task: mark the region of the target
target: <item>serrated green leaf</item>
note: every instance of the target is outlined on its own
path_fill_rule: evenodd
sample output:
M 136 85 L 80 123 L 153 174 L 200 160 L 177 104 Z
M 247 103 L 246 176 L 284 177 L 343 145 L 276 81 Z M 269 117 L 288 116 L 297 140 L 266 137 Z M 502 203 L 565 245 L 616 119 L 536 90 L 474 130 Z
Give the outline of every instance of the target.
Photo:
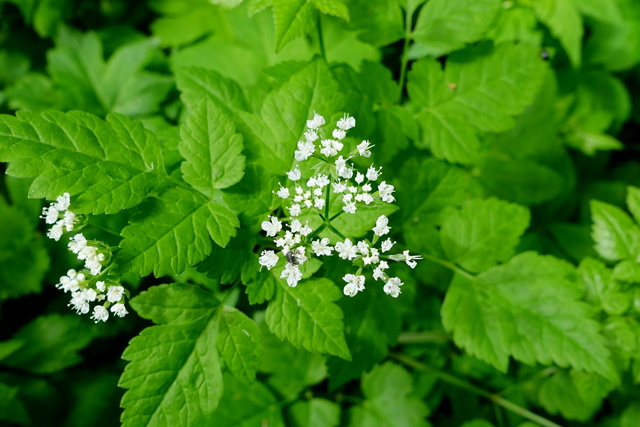
M 545 410 L 551 414 L 561 413 L 565 419 L 585 422 L 592 418 L 594 414 L 601 406 L 604 399 L 614 386 L 611 382 L 595 374 L 572 370 L 571 372 L 561 371 L 541 380 L 538 386 L 538 400 Z
M 316 25 L 314 20 L 316 11 L 312 3 L 305 0 L 270 0 L 269 2 L 273 9 L 273 14 L 276 37 L 276 52 L 278 52 L 287 44 L 291 41 L 297 38 L 310 33 L 315 30 Z
M 511 128 L 515 123 L 511 117 L 520 113 L 534 100 L 544 76 L 545 65 L 534 48 L 523 45 L 504 44 L 494 48 L 489 43 L 454 53 L 449 58 L 444 73 L 436 59 L 423 59 L 414 64 L 409 74 L 408 89 L 411 100 L 419 110 L 417 118 L 423 131 L 422 139 L 416 142 L 418 147 L 428 147 L 436 157 L 453 162 L 466 164 L 475 163 L 481 147 L 476 135 L 478 131 L 500 132 Z
M 218 107 L 222 108 L 230 117 L 234 117 L 234 110 L 249 111 L 249 106 L 242 89 L 237 83 L 232 80 L 226 78 L 215 71 L 198 67 L 179 67 L 176 71 L 176 82 L 178 87 L 181 92 L 181 97 L 188 109 L 194 109 L 203 99 L 207 97 L 214 101 Z
M 363 375 L 361 385 L 366 401 L 361 405 L 355 406 L 351 409 L 349 426 L 395 426 L 399 427 L 410 426 L 429 426 L 425 418 L 428 414 L 428 409 L 424 402 L 416 397 L 412 396 L 413 390 L 413 380 L 410 374 L 403 368 L 391 362 L 375 367 L 370 373 Z
M 12 85 L 7 87 L 4 93 L 8 106 L 14 110 L 21 110 L 42 111 L 57 108 L 60 102 L 59 98 L 60 94 L 54 87 L 53 82 L 47 77 L 38 73 L 30 72 L 19 79 Z
M 444 0 L 431 0 L 420 10 L 412 36 L 414 40 L 422 44 L 427 52 L 435 58 L 464 47 L 468 43 L 478 41 L 489 28 L 500 8 L 501 0 L 460 0 L 456 1 Z
M 252 427 L 265 424 L 271 427 L 285 427 L 280 407 L 280 403 L 269 388 L 257 381 L 248 386 L 229 374 L 223 375 L 225 390 L 217 410 L 211 415 L 200 420 L 199 425 L 209 425 L 219 427 Z
M 442 224 L 440 235 L 442 246 L 448 259 L 458 264 L 467 270 L 473 272 L 483 271 L 511 257 L 514 253 L 520 237 L 528 226 L 530 219 L 530 214 L 527 209 L 519 205 L 506 202 L 492 198 L 482 200 L 472 200 L 464 204 L 461 209 L 448 211 L 447 217 Z
M 121 251 L 117 254 L 116 261 L 120 270 L 134 272 L 141 276 L 149 275 L 152 271 L 157 278 L 170 272 L 178 274 L 205 259 L 212 249 L 211 238 L 219 245 L 224 247 L 235 234 L 239 223 L 237 217 L 223 205 L 208 201 L 199 193 L 176 187 L 164 192 L 159 198 L 150 200 L 141 206 L 139 214 L 133 218 L 130 224 L 122 230 L 123 239 L 120 244 Z
M 579 67 L 581 62 L 581 43 L 583 35 L 583 22 L 581 17 L 572 0 L 534 0 L 533 7 L 539 19 L 550 29 L 552 34 L 557 37 L 574 67 Z
M 218 338 L 218 310 L 220 303 L 212 294 L 194 285 L 173 284 L 154 287 L 131 300 L 131 305 L 142 317 L 150 319 L 159 325 L 146 328 L 130 342 L 122 357 L 129 362 L 120 379 L 119 386 L 128 389 L 122 399 L 121 406 L 125 409 L 120 420 L 124 426 L 155 425 L 191 425 L 203 415 L 211 414 L 215 410 L 222 395 L 223 385 L 219 355 L 215 349 Z
M 224 305 L 220 316 L 219 331 L 218 348 L 227 368 L 239 379 L 248 383 L 253 381 L 257 370 L 261 362 L 263 351 L 262 344 L 261 333 L 255 322 L 240 311 L 232 307 Z
M 333 402 L 320 398 L 313 398 L 306 401 L 299 401 L 294 403 L 289 409 L 293 421 L 293 425 L 299 427 L 335 427 L 339 425 L 340 421 L 340 406 Z
M 211 99 L 207 98 L 201 101 L 192 113 L 188 117 L 186 125 L 181 127 L 181 141 L 178 147 L 185 160 L 182 164 L 183 179 L 212 199 L 214 189 L 227 188 L 239 182 L 244 175 L 245 157 L 241 154 L 243 147 L 241 135 L 236 133 L 234 124 L 224 112 Z
M 611 261 L 621 260 L 626 258 L 637 259 L 640 254 L 640 229 L 626 213 L 619 208 L 615 206 L 595 200 L 590 202 L 593 223 L 592 236 L 595 242 L 596 251 L 604 258 Z
M 486 38 L 493 40 L 497 44 L 508 42 L 519 42 L 535 46 L 541 46 L 542 42 L 542 33 L 538 28 L 536 16 L 531 8 L 526 5 L 518 3 L 511 3 L 509 8 L 501 8 L 495 20 L 486 33 Z
M 11 162 L 6 173 L 19 177 L 36 177 L 30 189 L 30 196 L 53 199 L 66 192 L 81 195 L 72 198 L 72 210 L 78 213 L 113 213 L 137 205 L 165 176 L 162 155 L 154 135 L 145 129 L 140 122 L 118 114 L 108 114 L 106 122 L 93 115 L 78 111 L 69 113 L 51 112 L 40 113 L 18 112 L 15 117 L 6 115 L 0 116 L 0 161 Z
M 317 10 L 318 9 L 321 13 L 332 15 L 347 21 L 349 20 L 349 11 L 346 5 L 344 0 L 311 0 L 311 2 Z
M 370 370 L 386 356 L 389 346 L 395 342 L 400 332 L 400 316 L 397 309 L 389 298 L 381 292 L 375 290 L 364 293 L 357 298 L 343 299 L 339 304 L 343 310 L 345 317 L 346 341 L 354 360 L 350 362 L 334 357 L 328 360 L 330 387 L 334 389 L 354 378 L 358 378 L 362 373 Z
M 444 328 L 453 333 L 455 343 L 471 354 L 506 372 L 509 356 L 527 364 L 555 364 L 595 373 L 614 381 L 618 379 L 598 323 L 590 318 L 590 308 L 579 300 L 581 293 L 575 281 L 575 272 L 570 264 L 552 257 L 528 252 L 516 256 L 506 263 L 488 270 L 473 278 L 456 274 L 447 293 L 441 312 Z
M 93 328 L 77 315 L 44 315 L 37 318 L 19 330 L 12 338 L 10 342 L 22 342 L 22 345 L 1 361 L 3 365 L 39 374 L 48 374 L 60 371 L 83 360 L 78 352 L 87 346 L 94 337 Z
M 276 298 L 269 303 L 266 314 L 266 319 L 270 329 L 275 335 L 282 339 L 286 339 L 298 348 L 304 348 L 309 351 L 332 354 L 347 360 L 351 360 L 350 352 L 345 340 L 342 310 L 333 302 L 342 296 L 339 290 L 331 281 L 324 279 L 314 279 L 301 282 L 297 287 L 293 288 L 279 280 L 276 289 Z
M 48 52 L 48 69 L 56 85 L 60 90 L 61 103 L 60 107 L 65 110 L 80 109 L 100 115 L 113 112 L 136 116 L 151 114 L 159 110 L 159 104 L 166 96 L 172 85 L 172 80 L 168 77 L 142 70 L 150 61 L 153 48 L 152 42 L 148 40 L 139 41 L 123 46 L 114 52 L 108 62 L 103 61 L 103 44 L 95 33 L 80 34 L 62 26 L 56 38 L 56 47 Z

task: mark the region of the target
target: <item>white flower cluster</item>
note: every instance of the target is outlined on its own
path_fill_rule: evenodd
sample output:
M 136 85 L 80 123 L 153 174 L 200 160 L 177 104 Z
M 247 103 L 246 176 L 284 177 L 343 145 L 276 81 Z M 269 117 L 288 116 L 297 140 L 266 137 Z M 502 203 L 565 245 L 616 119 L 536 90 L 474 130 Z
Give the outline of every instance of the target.
M 372 268 L 374 280 L 382 280 L 384 292 L 396 298 L 400 294 L 403 283 L 398 277 L 389 277 L 385 272 L 389 267 L 387 260 L 404 261 L 413 269 L 421 256 L 410 255 L 408 250 L 401 254 L 387 255 L 395 243 L 389 238 L 382 241 L 381 237 L 389 233 L 388 218 L 381 214 L 374 227 L 372 240 L 351 241 L 332 226 L 331 221 L 343 213 L 356 214 L 360 206 L 394 202 L 394 187 L 385 181 L 377 182 L 381 175 L 381 169 L 371 164 L 363 174 L 349 161 L 356 156 L 370 157 L 373 145 L 368 141 L 363 141 L 344 157 L 341 153 L 348 130 L 356 126 L 355 118 L 346 115 L 340 119 L 331 134 L 332 138 L 325 138 L 324 126 L 325 119 L 316 113 L 312 119 L 307 121 L 307 129 L 304 135 L 304 141 L 299 141 L 294 156 L 297 162 L 304 162 L 311 158 L 316 159 L 313 167 L 303 169 L 315 171 L 307 178 L 303 177 L 303 173 L 298 164 L 290 171 L 286 173 L 291 185 L 281 187 L 274 193 L 290 204 L 284 206 L 290 217 L 282 219 L 272 216 L 262 222 L 262 228 L 269 237 L 274 237 L 274 244 L 281 251 L 264 250 L 259 257 L 259 263 L 269 269 L 274 268 L 283 257 L 286 261 L 280 277 L 285 278 L 289 286 L 296 287 L 303 275 L 300 268 L 313 253 L 316 257 L 333 255 L 334 251 L 341 258 L 359 267 L 356 274 L 347 274 L 342 279 L 347 283 L 343 290 L 344 294 L 352 297 L 365 288 L 365 276 L 361 274 L 364 268 Z M 298 219 L 307 214 L 316 214 L 324 221 L 316 230 L 312 229 L 306 220 L 304 224 Z M 328 237 L 318 236 L 325 229 L 329 229 L 342 238 L 333 244 Z
M 109 310 L 118 317 L 122 317 L 129 313 L 124 306 L 126 291 L 123 287 L 116 283 L 106 283 L 96 277 L 101 274 L 109 253 L 102 243 L 93 241 L 88 241 L 82 233 L 78 233 L 71 238 L 68 244 L 69 250 L 78 256 L 79 260 L 84 261 L 85 270 L 78 272 L 71 268 L 55 287 L 71 294 L 71 300 L 69 304 L 78 314 L 87 314 L 90 310 L 90 302 L 104 302 L 104 304 L 94 306 L 91 318 L 97 321 L 106 321 L 109 317 Z M 48 237 L 58 241 L 64 232 L 71 232 L 77 223 L 77 217 L 69 208 L 71 202 L 69 193 L 65 193 L 57 198 L 56 202 L 43 209 L 42 218 L 45 218 L 46 224 L 54 224 L 47 233 Z

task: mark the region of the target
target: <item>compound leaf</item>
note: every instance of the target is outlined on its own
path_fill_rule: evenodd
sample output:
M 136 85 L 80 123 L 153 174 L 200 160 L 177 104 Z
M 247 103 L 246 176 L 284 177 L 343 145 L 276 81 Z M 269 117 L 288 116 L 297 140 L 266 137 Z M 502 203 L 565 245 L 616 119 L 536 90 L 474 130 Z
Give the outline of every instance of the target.
M 208 201 L 199 193 L 176 187 L 164 192 L 159 198 L 151 200 L 141 206 L 140 212 L 122 232 L 123 239 L 120 244 L 121 250 L 116 260 L 121 270 L 129 270 L 143 276 L 152 272 L 158 277 L 171 272 L 177 274 L 205 259 L 212 249 L 211 238 L 220 246 L 225 246 L 236 233 L 239 222 L 236 216 L 226 207 L 217 203 Z
M 506 372 L 509 356 L 529 365 L 537 363 L 547 364 L 554 363 L 562 367 L 569 367 L 598 374 L 615 382 L 618 378 L 603 337 L 600 333 L 600 325 L 590 317 L 591 310 L 588 305 L 580 301 L 581 289 L 576 283 L 576 273 L 571 265 L 550 256 L 544 256 L 531 252 L 526 252 L 516 256 L 506 263 L 486 271 L 471 279 L 456 273 L 447 293 L 441 312 L 444 328 L 453 332 L 454 341 L 471 354 Z
M 621 209 L 615 206 L 595 200 L 591 200 L 590 204 L 593 222 L 592 236 L 596 244 L 595 246 L 596 250 L 603 258 L 613 261 L 629 258 L 636 259 L 640 254 L 640 229 L 626 213 Z
M 261 332 L 255 322 L 249 318 L 242 312 L 232 307 L 226 305 L 222 307 L 219 323 L 219 330 L 218 349 L 224 361 L 227 368 L 238 378 L 246 382 L 251 382 L 254 378 L 260 364 L 263 351 L 262 345 Z
M 78 111 L 69 113 L 51 111 L 42 113 L 18 112 L 16 116 L 0 115 L 0 161 L 11 162 L 6 173 L 19 177 L 36 177 L 30 189 L 30 197 L 56 198 L 65 192 L 81 195 L 72 199 L 72 209 L 78 213 L 113 213 L 137 205 L 165 176 L 162 153 L 155 136 L 138 121 L 116 113 L 109 114 L 105 121 L 92 114 Z
M 286 339 L 299 348 L 304 348 L 309 351 L 327 353 L 349 360 L 351 356 L 345 340 L 342 310 L 333 302 L 342 296 L 339 290 L 329 279 L 315 279 L 304 281 L 293 289 L 284 282 L 278 279 L 275 299 L 270 302 L 266 314 L 266 320 L 271 331 L 281 339 Z

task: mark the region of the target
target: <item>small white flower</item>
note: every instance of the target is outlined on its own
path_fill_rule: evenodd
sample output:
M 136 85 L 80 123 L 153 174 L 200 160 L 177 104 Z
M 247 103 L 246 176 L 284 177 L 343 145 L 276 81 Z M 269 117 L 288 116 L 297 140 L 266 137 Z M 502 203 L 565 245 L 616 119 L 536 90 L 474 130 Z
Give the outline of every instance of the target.
M 339 253 L 340 258 L 345 259 L 352 260 L 357 258 L 358 251 L 357 246 L 354 246 L 350 240 L 351 239 L 346 238 L 344 242 L 337 242 L 335 246 L 335 250 Z
M 71 211 L 67 210 L 64 214 L 63 220 L 66 231 L 69 232 L 73 230 L 74 224 L 76 219 L 76 215 Z
M 391 278 L 390 278 L 384 286 L 383 289 L 385 293 L 395 298 L 397 298 L 401 292 L 400 288 L 403 284 L 403 283 L 399 278 L 395 277 Z
M 122 299 L 124 292 L 124 288 L 121 286 L 110 286 L 107 291 L 107 300 L 110 302 L 114 303 L 119 301 Z
M 125 307 L 123 303 L 119 303 L 114 305 L 113 305 L 110 310 L 113 314 L 119 317 L 124 317 L 128 312 Z
M 103 306 L 99 305 L 94 307 L 93 313 L 90 319 L 94 319 L 97 324 L 100 321 L 106 322 L 106 321 L 109 317 L 109 315 L 108 310 Z
M 70 205 L 70 194 L 66 192 L 61 196 L 57 197 L 56 201 L 58 202 L 52 206 L 59 211 L 63 211 L 67 210 Z
M 345 183 L 341 182 L 336 182 L 332 184 L 334 192 L 334 193 L 339 194 L 340 194 L 347 190 L 347 186 Z
M 307 127 L 310 129 L 315 129 L 325 124 L 325 120 L 324 117 L 314 112 L 314 116 L 312 120 L 308 120 L 307 123 Z
M 376 280 L 385 280 L 386 273 L 385 275 L 384 270 L 385 269 L 380 268 L 380 266 L 379 266 L 373 270 L 373 278 Z
M 362 202 L 363 202 L 367 205 L 368 205 L 374 201 L 374 197 L 367 193 L 361 193 L 356 196 L 356 200 Z
M 371 248 L 368 256 L 363 256 L 362 259 L 364 264 L 367 265 L 376 264 L 380 261 L 379 256 L 379 252 L 376 248 Z
M 282 223 L 275 216 L 271 216 L 269 221 L 263 221 L 262 224 L 262 229 L 266 232 L 268 237 L 274 237 L 282 228 Z
M 89 260 L 97 258 L 97 248 L 92 246 L 85 246 L 85 247 L 81 249 L 78 253 L 78 259 L 81 260 Z
M 305 141 L 298 141 L 298 150 L 295 151 L 294 156 L 297 161 L 303 161 L 307 159 L 312 156 L 315 151 L 315 146 L 313 142 Z
M 59 241 L 60 237 L 62 236 L 63 232 L 64 221 L 60 220 L 53 225 L 47 233 L 47 237 L 56 241 Z
M 313 231 L 311 227 L 307 224 L 301 228 L 300 233 L 303 236 L 307 236 Z
M 342 202 L 346 204 L 353 201 L 353 194 L 347 193 L 342 196 Z
M 97 281 L 95 285 L 97 290 L 102 293 L 103 292 L 105 291 L 106 285 L 104 281 Z
M 343 211 L 347 212 L 345 213 L 355 214 L 357 207 L 355 203 L 356 202 L 349 202 L 343 207 Z
M 296 181 L 300 179 L 301 177 L 301 172 L 297 165 L 296 168 L 294 170 L 287 172 L 286 173 L 288 177 L 291 181 Z
M 316 256 L 331 256 L 333 249 L 330 245 L 329 247 L 330 240 L 327 238 L 323 238 L 320 240 L 316 240 L 312 242 L 311 247 L 314 252 Z
M 362 241 L 358 242 L 356 246 L 357 246 L 359 252 L 363 255 L 368 255 L 369 253 L 369 248 L 370 250 L 369 244 L 365 241 Z
M 376 181 L 380 175 L 381 173 L 381 168 L 377 169 L 376 169 L 372 166 L 370 166 L 367 170 L 366 175 L 367 179 L 371 181 Z
M 388 227 L 388 219 L 385 215 L 381 215 L 376 221 L 376 225 L 372 230 L 376 236 L 382 236 L 390 232 L 390 227 Z
M 85 314 L 89 312 L 90 306 L 84 298 L 83 292 L 79 291 L 73 292 L 72 298 L 69 304 L 74 310 L 76 310 L 77 314 Z
M 389 256 L 390 259 L 401 262 L 403 261 L 407 263 L 408 266 L 412 268 L 412 269 L 416 267 L 417 263 L 415 260 L 420 260 L 424 258 L 420 255 L 411 255 L 409 254 L 409 250 L 405 250 L 402 254 L 397 254 Z
M 55 207 L 51 206 L 49 207 L 44 207 L 42 213 L 42 217 L 45 218 L 45 222 L 48 224 L 53 224 L 57 221 L 59 216 L 59 212 Z
M 69 250 L 70 250 L 75 254 L 77 254 L 87 246 L 87 239 L 82 235 L 84 234 L 80 233 L 74 236 L 70 241 L 68 245 Z
M 314 196 L 318 197 L 322 196 L 324 192 L 322 188 L 315 188 L 313 192 Z
M 356 126 L 356 123 L 355 118 L 345 115 L 344 117 L 340 119 L 337 123 L 337 127 L 345 131 L 350 129 Z
M 346 163 L 348 159 L 344 159 L 341 155 L 336 159 L 335 163 L 336 167 L 336 174 L 341 177 L 343 178 L 350 179 L 353 175 L 353 169 L 347 166 L 347 163 Z
M 395 199 L 392 195 L 392 194 L 395 190 L 393 185 L 388 184 L 387 185 L 385 181 L 382 181 L 378 186 L 379 195 L 384 202 L 391 203 L 395 201 Z
M 361 275 L 346 274 L 343 278 L 347 283 L 342 292 L 347 296 L 353 297 L 359 292 L 364 290 L 365 277 Z
M 326 187 L 330 182 L 329 178 L 326 176 L 328 175 L 320 174 L 316 176 L 316 185 L 321 188 Z
M 299 216 L 301 213 L 301 206 L 298 204 L 292 204 L 289 209 L 290 216 L 294 216 L 292 217 Z
M 371 152 L 370 149 L 374 146 L 372 145 L 371 145 L 369 141 L 365 140 L 359 144 L 357 145 L 357 149 L 360 155 L 367 158 L 371 156 Z
M 323 198 L 316 197 L 315 199 L 314 197 L 314 207 L 319 210 L 325 209 L 324 208 L 326 204 L 326 200 Z
M 290 192 L 288 188 L 280 186 L 280 189 L 276 192 L 277 196 L 283 199 L 287 199 L 290 195 Z
M 280 277 L 281 278 L 287 278 L 287 284 L 291 287 L 296 287 L 298 283 L 302 278 L 302 273 L 299 269 L 298 265 L 290 264 L 292 263 L 287 263 Z
M 264 250 L 261 255 L 259 259 L 259 264 L 266 267 L 269 271 L 271 269 L 278 263 L 279 259 L 278 255 L 273 251 L 269 250 Z
M 358 172 L 357 171 L 355 179 L 356 183 L 360 184 L 364 181 L 365 177 L 362 173 Z
M 364 192 L 370 192 L 372 189 L 371 184 L 367 183 L 363 185 L 362 184 L 361 190 Z
M 344 130 L 338 129 L 334 129 L 332 133 L 333 138 L 340 140 L 344 139 L 346 136 L 346 131 Z
M 312 142 L 316 141 L 319 137 L 317 133 L 313 130 L 309 129 L 304 134 L 305 138 L 307 142 Z
M 331 157 L 336 156 L 341 149 L 342 151 L 343 145 L 340 141 L 327 139 L 328 140 L 322 140 L 321 143 L 322 147 L 320 151 L 324 156 Z
M 386 252 L 390 250 L 396 242 L 390 240 L 392 239 L 388 238 L 386 240 L 381 243 L 381 248 L 382 252 Z
M 294 219 L 289 225 L 291 232 L 296 233 L 300 232 L 302 225 L 300 221 L 296 219 Z

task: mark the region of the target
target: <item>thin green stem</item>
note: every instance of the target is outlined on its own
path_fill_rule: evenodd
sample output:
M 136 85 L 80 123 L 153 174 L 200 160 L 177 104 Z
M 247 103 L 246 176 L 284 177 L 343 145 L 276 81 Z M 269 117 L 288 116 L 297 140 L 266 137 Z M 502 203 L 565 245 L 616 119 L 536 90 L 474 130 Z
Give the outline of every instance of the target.
M 398 95 L 398 102 L 402 101 L 402 98 L 406 76 L 406 72 L 408 64 L 408 51 L 409 43 L 411 36 L 411 30 L 412 18 L 414 10 L 407 8 L 405 11 L 405 30 L 403 48 L 401 56 L 401 65 L 399 82 Z
M 344 213 L 344 211 L 342 210 L 340 211 L 332 216 L 333 217 L 329 218 L 329 221 L 332 221 Z
M 475 280 L 475 276 L 469 273 L 457 266 L 451 262 L 447 261 L 435 256 L 427 254 L 421 254 L 423 258 L 429 260 L 433 262 L 441 265 L 445 267 L 466 277 L 471 280 Z
M 329 223 L 326 223 L 327 228 L 328 228 L 336 234 L 342 239 L 345 240 L 346 238 L 344 235 L 333 226 Z
M 491 393 L 466 381 L 452 375 L 420 362 L 413 358 L 403 354 L 397 353 L 392 353 L 391 356 L 402 363 L 420 371 L 428 373 L 450 384 L 468 391 L 474 394 L 481 396 L 506 409 L 523 417 L 544 427 L 561 427 L 561 426 L 518 405 L 508 400 L 497 394 Z
M 321 55 L 325 62 L 327 62 L 327 60 L 325 48 L 323 38 L 322 28 L 321 21 L 321 13 L 318 12 L 316 15 L 317 17 L 317 24 L 318 34 L 319 46 Z
M 309 241 L 318 235 L 325 229 L 326 225 L 327 224 L 321 224 L 312 234 L 307 237 L 308 242 Z
M 398 339 L 398 344 L 418 344 L 425 343 L 446 342 L 450 340 L 452 336 L 448 333 L 443 331 L 410 331 L 401 333 Z
M 120 233 L 114 231 L 100 225 L 92 223 L 88 223 L 87 225 L 101 230 L 118 237 L 121 237 Z
M 326 187 L 325 197 L 325 201 L 324 218 L 328 218 L 329 216 L 330 200 L 330 196 L 331 182 L 329 182 L 329 183 Z

